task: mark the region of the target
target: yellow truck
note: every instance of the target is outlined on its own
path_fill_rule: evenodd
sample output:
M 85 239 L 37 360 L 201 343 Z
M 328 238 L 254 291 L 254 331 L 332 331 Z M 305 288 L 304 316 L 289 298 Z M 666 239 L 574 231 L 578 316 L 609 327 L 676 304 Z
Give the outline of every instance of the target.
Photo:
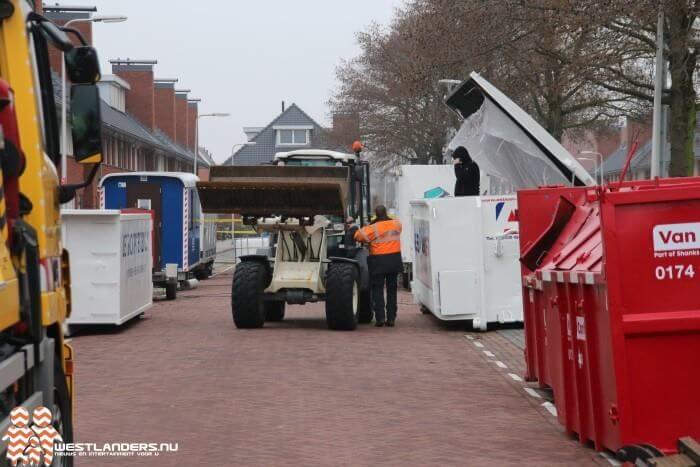
M 64 323 L 70 312 L 69 254 L 61 246 L 59 206 L 73 198 L 77 190 L 91 183 L 101 161 L 101 141 L 100 100 L 95 82 L 99 79 L 99 64 L 95 50 L 87 45 L 78 31 L 60 27 L 35 12 L 28 0 L 0 0 L 0 437 L 11 427 L 10 412 L 20 404 L 31 413 L 34 408 L 43 406 L 51 410 L 54 427 L 60 432 L 64 442 L 73 442 L 73 351 L 64 338 Z M 49 53 L 52 47 L 64 54 L 67 72 L 72 84 L 69 97 L 72 144 L 76 162 L 93 165 L 84 183 L 60 186 L 58 169 L 60 165 L 59 128 Z M 58 456 L 53 464 L 71 465 L 72 458 Z M 74 45 L 71 35 L 79 45 Z

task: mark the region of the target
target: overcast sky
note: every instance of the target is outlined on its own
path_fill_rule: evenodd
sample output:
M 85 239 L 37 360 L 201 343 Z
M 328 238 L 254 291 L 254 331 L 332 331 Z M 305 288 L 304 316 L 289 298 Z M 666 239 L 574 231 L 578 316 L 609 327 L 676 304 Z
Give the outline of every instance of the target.
M 95 5 L 99 14 L 118 14 L 128 16 L 128 22 L 109 24 L 96 23 L 94 27 L 94 41 L 102 60 L 103 74 L 112 73 L 107 61 L 113 58 L 156 59 L 155 78 L 179 78 L 176 88 L 192 89 L 191 97 L 201 97 L 200 112 L 230 112 L 229 118 L 202 118 L 200 125 L 200 144 L 209 148 L 219 163 L 228 157 L 233 144 L 245 141 L 242 126 L 265 126 L 280 112 L 282 99 L 289 105 L 295 102 L 322 125 L 328 125 L 330 119 L 326 103 L 335 85 L 335 68 L 343 58 L 349 58 L 359 53 L 354 34 L 374 21 L 386 25 L 391 19 L 394 9 L 402 4 L 403 0 L 216 0 L 195 2 L 180 0 L 67 0 L 59 3 L 70 5 Z

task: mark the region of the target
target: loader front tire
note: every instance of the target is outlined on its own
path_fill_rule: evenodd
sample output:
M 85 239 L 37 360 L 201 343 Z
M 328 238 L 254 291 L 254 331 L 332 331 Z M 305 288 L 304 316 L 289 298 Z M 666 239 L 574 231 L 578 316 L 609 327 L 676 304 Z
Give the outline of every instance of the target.
M 326 281 L 326 302 L 325 306 L 327 323 L 330 330 L 355 330 L 358 322 L 358 314 L 360 306 L 360 290 L 358 269 L 355 265 L 348 263 L 334 263 L 329 266 Z
M 244 261 L 236 266 L 233 278 L 231 303 L 233 319 L 234 323 L 237 328 L 246 329 L 259 328 L 263 327 L 265 320 L 265 303 L 263 299 L 263 295 L 267 280 L 267 271 L 264 264 L 254 261 Z
M 265 321 L 272 322 L 278 322 L 283 321 L 285 313 L 285 302 L 281 301 L 265 301 Z

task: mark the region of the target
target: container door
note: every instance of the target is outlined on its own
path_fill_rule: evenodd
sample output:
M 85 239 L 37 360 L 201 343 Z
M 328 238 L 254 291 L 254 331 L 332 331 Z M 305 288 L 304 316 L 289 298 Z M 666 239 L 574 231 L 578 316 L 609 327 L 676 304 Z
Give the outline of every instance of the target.
M 476 271 L 462 270 L 457 271 L 440 271 L 438 274 L 439 278 L 440 298 L 440 314 L 447 316 L 469 314 L 479 315 L 482 304 L 479 281 L 479 276 Z
M 155 183 L 128 183 L 127 188 L 127 207 L 149 209 L 154 212 L 153 240 L 154 256 L 154 269 L 160 269 L 161 258 L 160 245 L 161 215 L 161 189 L 159 184 Z

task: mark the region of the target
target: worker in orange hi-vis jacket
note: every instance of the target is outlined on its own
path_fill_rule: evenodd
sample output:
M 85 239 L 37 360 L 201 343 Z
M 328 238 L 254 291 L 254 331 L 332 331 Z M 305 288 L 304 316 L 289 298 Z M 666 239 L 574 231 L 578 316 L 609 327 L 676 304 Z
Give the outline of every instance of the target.
M 375 209 L 375 219 L 371 224 L 361 229 L 355 227 L 353 237 L 355 241 L 369 244 L 369 255 L 368 263 L 371 280 L 371 290 L 373 309 L 376 321 L 375 326 L 380 327 L 386 325 L 390 327 L 394 326 L 397 314 L 397 298 L 398 274 L 402 272 L 402 263 L 400 238 L 402 227 L 400 222 L 388 216 L 386 206 L 378 205 Z M 386 303 L 384 296 L 384 288 L 386 284 Z

